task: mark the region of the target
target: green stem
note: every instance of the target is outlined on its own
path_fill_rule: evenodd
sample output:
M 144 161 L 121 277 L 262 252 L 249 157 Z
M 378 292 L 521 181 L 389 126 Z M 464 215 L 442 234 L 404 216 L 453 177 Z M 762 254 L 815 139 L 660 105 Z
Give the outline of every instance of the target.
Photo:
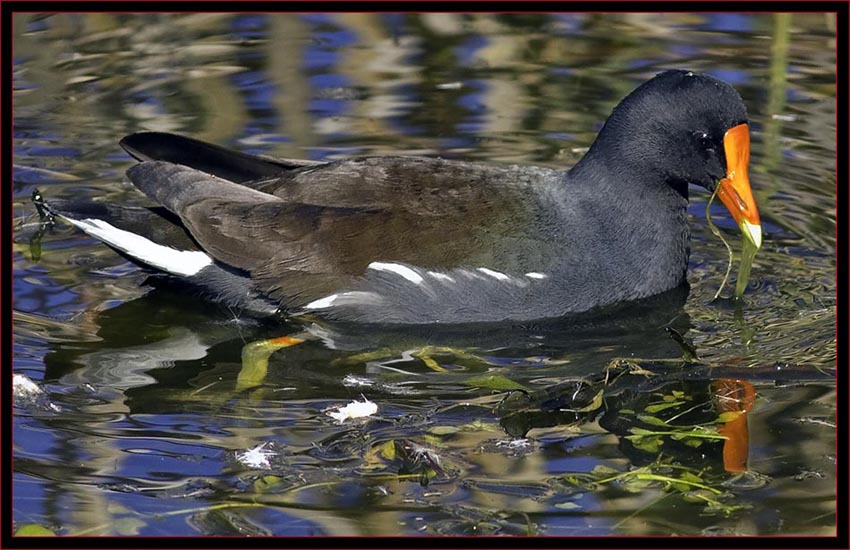
M 719 190 L 719 185 L 717 185 L 706 205 L 706 221 L 712 233 L 721 240 L 727 249 L 729 256 L 729 260 L 723 280 L 713 299 L 716 300 L 720 295 L 728 280 L 731 271 L 733 260 L 733 252 L 731 247 L 711 220 L 710 208 Z
M 722 494 L 722 491 L 716 489 L 706 485 L 681 479 L 656 474 L 638 473 L 635 477 L 640 480 L 661 481 L 671 483 L 678 483 L 687 485 L 710 491 L 716 494 Z
M 710 439 L 726 440 L 728 437 L 723 435 L 706 433 L 692 433 L 672 431 L 641 431 L 641 433 L 634 433 L 631 435 L 625 437 L 640 437 L 653 435 L 670 436 L 674 435 Z

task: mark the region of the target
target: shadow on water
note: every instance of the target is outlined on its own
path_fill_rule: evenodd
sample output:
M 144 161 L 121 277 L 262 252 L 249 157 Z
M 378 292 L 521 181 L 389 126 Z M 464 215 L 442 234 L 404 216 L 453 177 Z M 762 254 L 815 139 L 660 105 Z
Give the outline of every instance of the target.
M 466 376 L 491 370 L 510 371 L 525 379 L 568 372 L 578 377 L 599 372 L 615 357 L 644 357 L 664 360 L 682 358 L 687 349 L 688 314 L 682 309 L 688 294 L 686 286 L 637 303 L 607 308 L 598 312 L 563 319 L 516 324 L 497 324 L 401 327 L 330 324 L 308 319 L 268 320 L 237 317 L 215 305 L 205 304 L 167 285 L 136 299 L 98 313 L 96 339 L 73 346 L 60 345 L 45 356 L 45 380 L 62 380 L 130 388 L 163 383 L 146 372 L 181 362 L 203 361 L 205 365 L 231 364 L 243 369 L 243 350 L 252 342 L 297 333 L 306 343 L 265 355 L 272 367 L 266 379 L 258 380 L 256 385 L 282 383 L 291 378 L 323 380 L 323 389 L 332 394 L 342 388 L 341 377 L 358 367 L 382 365 L 388 374 L 403 362 L 415 374 L 437 374 L 445 381 L 456 375 Z M 163 374 L 166 385 L 184 385 L 203 370 L 181 366 L 182 379 Z M 438 368 L 443 359 L 453 364 Z M 147 324 L 139 322 L 145 318 L 153 320 Z

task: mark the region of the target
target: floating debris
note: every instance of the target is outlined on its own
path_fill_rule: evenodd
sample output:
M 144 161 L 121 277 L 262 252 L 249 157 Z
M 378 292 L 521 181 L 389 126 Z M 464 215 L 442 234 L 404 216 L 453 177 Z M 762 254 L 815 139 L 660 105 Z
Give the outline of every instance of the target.
M 40 386 L 25 375 L 21 374 L 13 374 L 13 395 L 15 404 L 19 406 L 31 406 L 53 412 L 58 412 L 62 410 L 59 406 L 51 402 L 48 396 Z
M 242 464 L 254 469 L 270 469 L 271 465 L 269 461 L 269 457 L 275 455 L 274 451 L 265 448 L 270 442 L 266 442 L 245 452 L 237 453 L 236 456 L 236 460 Z
M 327 412 L 327 414 L 339 422 L 342 423 L 350 419 L 366 417 L 370 416 L 376 413 L 378 409 L 377 404 L 368 400 L 364 397 L 364 401 L 354 401 L 334 411 Z
M 813 479 L 822 479 L 826 478 L 825 473 L 819 470 L 815 469 L 806 469 L 804 468 L 798 473 L 794 476 L 794 480 L 799 481 L 803 481 Z
M 26 376 L 21 374 L 13 374 L 13 394 L 15 398 L 25 398 L 32 399 L 44 393 L 42 389 L 39 386 Z
M 359 376 L 349 374 L 344 377 L 342 384 L 347 387 L 352 387 L 373 386 L 375 383 L 375 381 L 371 379 Z
M 522 437 L 516 437 L 518 438 L 493 440 L 488 441 L 481 445 L 480 450 L 486 453 L 500 453 L 508 457 L 517 458 L 524 457 L 538 449 L 538 445 L 534 440 Z
M 513 450 L 521 449 L 522 450 L 530 448 L 533 445 L 531 440 L 527 438 L 514 438 L 516 439 L 504 440 L 500 440 L 495 443 L 495 445 L 498 449 L 500 447 L 507 448 Z

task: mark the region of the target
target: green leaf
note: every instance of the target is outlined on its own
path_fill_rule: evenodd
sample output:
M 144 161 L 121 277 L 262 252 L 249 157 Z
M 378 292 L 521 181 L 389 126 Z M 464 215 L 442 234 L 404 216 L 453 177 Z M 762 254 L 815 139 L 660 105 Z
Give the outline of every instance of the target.
M 702 489 L 695 489 L 688 492 L 683 495 L 683 499 L 687 502 L 702 503 L 707 504 L 715 501 L 715 497 L 710 491 Z
M 431 434 L 425 434 L 423 438 L 426 444 L 430 445 L 433 447 L 439 447 L 443 446 L 443 439 L 439 436 Z
M 647 435 L 651 435 L 654 433 L 650 430 L 649 430 L 642 428 L 636 427 L 632 427 L 629 431 L 633 434 L 637 436 Z
M 728 411 L 721 413 L 718 417 L 718 421 L 722 423 L 726 423 L 736 419 L 740 417 L 744 413 L 740 411 Z
M 560 509 L 577 509 L 582 508 L 577 504 L 573 502 L 562 502 L 560 503 L 556 503 L 553 507 Z
M 602 464 L 598 464 L 593 467 L 591 473 L 598 477 L 608 477 L 621 474 L 622 472 L 614 468 Z
M 647 424 L 656 426 L 669 427 L 666 421 L 657 417 L 649 415 L 638 415 L 637 419 Z
M 467 379 L 465 383 L 470 386 L 475 387 L 500 391 L 520 390 L 525 391 L 532 391 L 528 388 L 521 384 L 499 375 L 486 375 Z
M 725 438 L 719 435 L 715 429 L 700 426 L 696 426 L 691 429 L 670 434 L 671 438 L 678 441 L 683 441 L 687 439 L 709 439 L 716 440 Z
M 626 436 L 626 438 L 631 440 L 634 447 L 649 453 L 657 453 L 664 440 L 659 436 Z
M 448 435 L 457 433 L 461 431 L 461 428 L 456 426 L 433 426 L 428 429 L 428 432 L 435 435 Z
M 621 480 L 620 485 L 621 488 L 631 493 L 639 493 L 643 491 L 653 483 L 650 481 L 644 480 L 640 480 L 633 477 L 626 478 L 628 479 Z
M 132 517 L 124 517 L 113 521 L 113 528 L 115 533 L 122 536 L 127 536 L 138 535 L 140 529 L 146 525 L 142 520 Z
M 649 413 L 656 413 L 670 408 L 677 407 L 686 403 L 683 401 L 673 401 L 659 404 L 649 405 L 644 410 Z
M 681 473 L 680 479 L 693 483 L 697 483 L 704 484 L 704 482 L 702 478 L 691 472 L 686 470 Z
M 35 239 L 35 238 L 30 241 L 30 248 L 31 258 L 33 262 L 37 262 L 41 259 L 42 251 L 41 239 Z
M 283 478 L 278 476 L 272 475 L 266 475 L 254 481 L 253 486 L 256 492 L 260 492 L 270 490 L 282 483 Z
M 15 531 L 14 536 L 57 536 L 54 532 L 47 528 L 37 524 L 27 524 L 20 527 Z
M 688 493 L 692 487 L 690 485 L 683 483 L 678 483 L 672 480 L 669 484 L 672 488 L 681 493 Z
M 396 451 L 396 440 L 389 440 L 378 446 L 377 449 L 378 453 L 386 459 L 389 460 L 394 460 L 397 454 Z
M 705 440 L 701 438 L 689 437 L 684 438 L 680 441 L 685 445 L 694 448 L 701 447 Z
M 589 412 L 594 411 L 602 407 L 603 403 L 603 396 L 604 390 L 600 390 L 594 397 L 590 404 L 586 406 L 576 410 L 575 412 Z
M 595 481 L 586 474 L 569 474 L 562 476 L 563 481 L 584 490 L 596 490 L 598 486 Z

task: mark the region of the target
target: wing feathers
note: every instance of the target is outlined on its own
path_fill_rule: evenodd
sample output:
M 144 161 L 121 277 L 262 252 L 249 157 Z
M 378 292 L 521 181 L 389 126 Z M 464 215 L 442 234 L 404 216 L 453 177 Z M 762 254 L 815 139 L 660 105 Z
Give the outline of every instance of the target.
M 179 216 L 185 207 L 201 199 L 219 199 L 223 201 L 246 203 L 279 202 L 281 199 L 224 179 L 184 166 L 162 161 L 146 161 L 128 169 L 127 174 L 132 183 L 146 195 Z

